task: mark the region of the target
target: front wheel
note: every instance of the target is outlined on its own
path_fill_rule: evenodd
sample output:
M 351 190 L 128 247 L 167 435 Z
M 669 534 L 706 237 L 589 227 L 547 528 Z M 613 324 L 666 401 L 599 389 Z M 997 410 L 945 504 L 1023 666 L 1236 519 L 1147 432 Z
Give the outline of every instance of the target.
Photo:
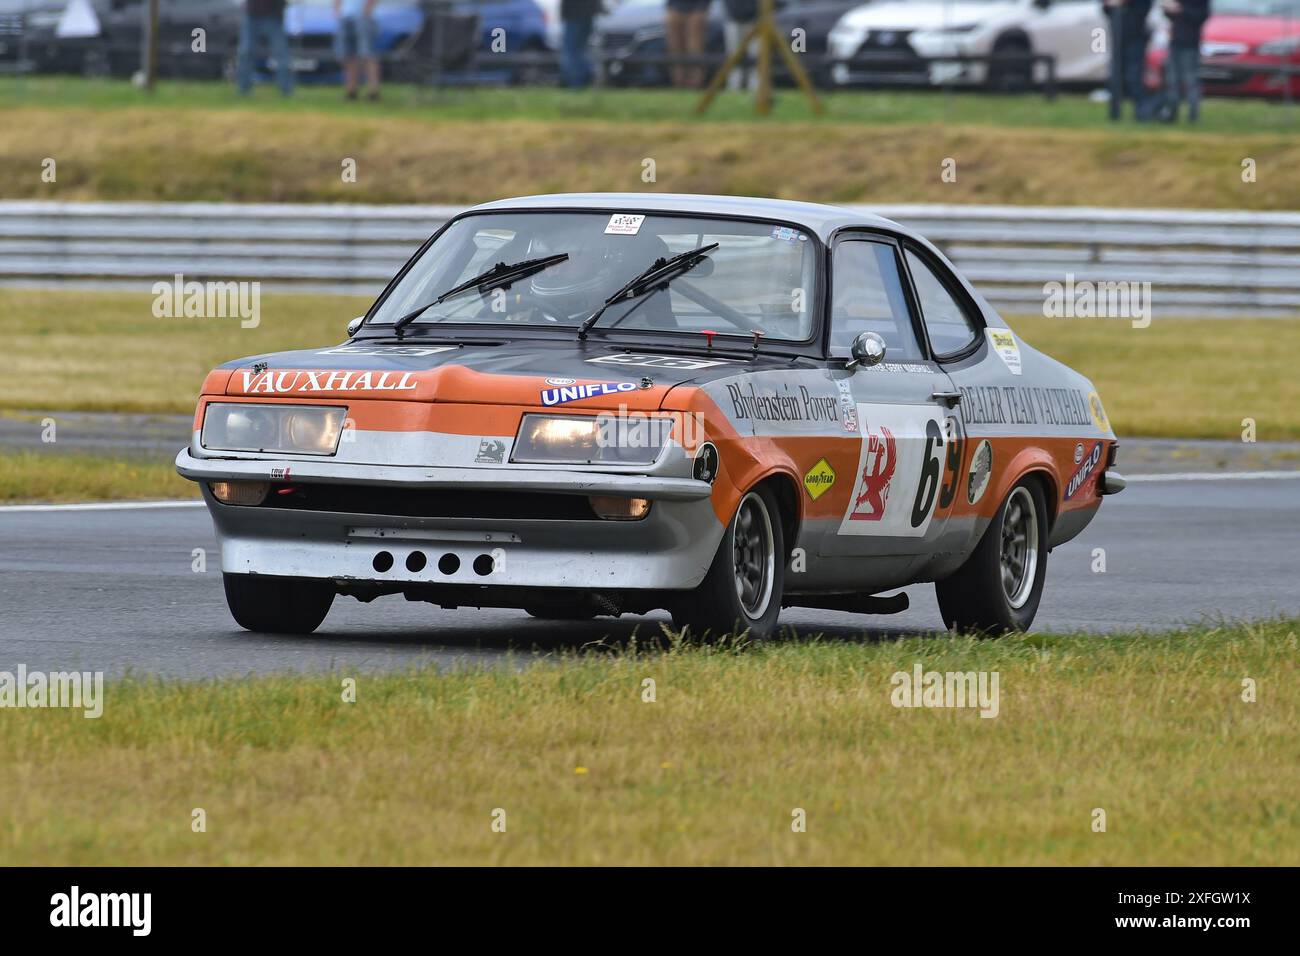
M 256 632 L 295 634 L 310 634 L 322 623 L 332 604 L 335 592 L 331 583 L 322 581 L 237 574 L 223 574 L 224 588 L 229 610 L 237 623 L 245 629 Z
M 725 533 L 703 582 L 673 609 L 673 624 L 679 629 L 689 628 L 696 636 L 750 633 L 756 637 L 765 637 L 774 631 L 780 610 L 784 584 L 785 552 L 779 508 L 771 491 L 764 486 L 745 493 Z
M 976 548 L 958 571 L 936 584 L 936 594 L 944 623 L 952 630 L 996 634 L 1029 629 L 1037 610 L 1045 580 L 1047 559 L 1047 528 L 1045 499 L 1040 483 L 1032 478 L 1024 478 L 1013 487 Z

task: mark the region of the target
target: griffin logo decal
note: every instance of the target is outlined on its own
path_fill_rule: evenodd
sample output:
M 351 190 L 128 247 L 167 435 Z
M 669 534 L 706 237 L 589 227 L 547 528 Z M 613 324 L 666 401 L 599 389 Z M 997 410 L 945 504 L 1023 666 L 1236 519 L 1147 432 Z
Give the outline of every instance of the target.
M 848 516 L 849 521 L 879 521 L 883 518 L 892 480 L 897 466 L 897 442 L 888 427 L 881 426 L 879 434 L 869 434 L 865 443 L 866 451 L 858 486 Z

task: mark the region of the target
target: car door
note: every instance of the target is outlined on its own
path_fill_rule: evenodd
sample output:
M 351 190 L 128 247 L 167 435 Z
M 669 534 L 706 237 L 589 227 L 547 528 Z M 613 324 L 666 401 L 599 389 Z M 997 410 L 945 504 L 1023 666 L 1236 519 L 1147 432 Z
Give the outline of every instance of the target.
M 1108 71 L 1109 60 L 1104 46 L 1099 47 L 1093 31 L 1105 29 L 1106 23 L 1099 3 L 1094 0 L 1045 0 L 1030 7 L 1030 34 L 1034 52 L 1056 56 L 1056 78 L 1061 81 L 1104 80 Z
M 928 353 L 902 265 L 901 248 L 893 237 L 868 233 L 842 232 L 833 244 L 828 336 L 828 367 L 845 409 L 851 409 L 858 438 L 857 459 L 835 533 L 825 535 L 820 548 L 825 555 L 914 558 L 931 552 L 942 537 L 952 501 L 960 459 L 960 423 L 948 408 L 956 393 L 948 377 Z M 882 336 L 887 350 L 878 364 L 850 366 L 852 342 L 869 331 Z

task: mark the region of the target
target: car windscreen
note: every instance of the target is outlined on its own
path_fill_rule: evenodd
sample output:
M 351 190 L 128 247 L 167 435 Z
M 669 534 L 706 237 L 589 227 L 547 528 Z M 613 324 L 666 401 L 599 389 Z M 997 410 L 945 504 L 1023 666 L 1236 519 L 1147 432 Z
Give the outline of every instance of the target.
M 716 244 L 692 269 L 608 306 L 595 331 L 713 332 L 750 338 L 759 330 L 770 340 L 805 341 L 811 337 L 817 264 L 816 242 L 798 226 L 716 218 L 601 212 L 511 212 L 472 214 L 452 223 L 421 255 L 381 304 L 367 324 L 378 328 L 429 304 L 407 330 L 439 325 L 577 328 L 613 295 L 662 259 Z M 437 302 L 453 290 L 498 268 L 565 257 L 508 285 L 489 280 Z

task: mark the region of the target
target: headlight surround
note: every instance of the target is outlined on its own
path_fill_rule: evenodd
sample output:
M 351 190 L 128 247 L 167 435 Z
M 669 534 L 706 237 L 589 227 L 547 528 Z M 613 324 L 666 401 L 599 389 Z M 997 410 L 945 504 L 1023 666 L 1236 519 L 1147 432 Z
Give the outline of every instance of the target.
M 1266 56 L 1277 56 L 1282 57 L 1292 55 L 1300 46 L 1300 34 L 1293 34 L 1263 42 L 1257 48 L 1256 54 Z
M 673 419 L 636 414 L 582 416 L 527 413 L 522 418 L 510 460 L 516 463 L 650 465 L 657 461 L 673 427 Z
M 318 455 L 332 455 L 336 452 L 346 415 L 346 408 L 337 406 L 281 405 L 263 405 L 248 403 L 210 403 L 205 412 L 200 444 L 207 450 Z

